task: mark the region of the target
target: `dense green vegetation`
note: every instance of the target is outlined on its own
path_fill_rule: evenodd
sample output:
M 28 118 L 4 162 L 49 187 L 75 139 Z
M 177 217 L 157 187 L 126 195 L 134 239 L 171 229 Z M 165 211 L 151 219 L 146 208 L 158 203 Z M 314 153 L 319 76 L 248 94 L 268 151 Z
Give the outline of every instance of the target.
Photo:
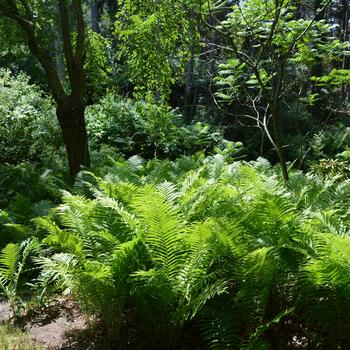
M 185 0 L 140 1 L 72 0 L 0 0 L 0 247 L 0 296 L 12 309 L 11 320 L 0 328 L 0 348 L 40 349 L 22 331 L 37 316 L 51 318 L 53 300 L 71 301 L 87 319 L 95 345 L 105 349 L 322 349 L 350 349 L 350 274 L 350 157 L 349 88 L 350 78 L 349 41 L 350 5 L 348 1 L 251 0 L 221 1 Z
M 82 173 L 72 187 L 49 200 L 32 202 L 25 196 L 14 196 L 6 210 L 2 211 L 2 232 L 17 242 L 6 244 L 1 253 L 1 288 L 12 304 L 18 318 L 30 304 L 20 296 L 29 290 L 22 285 L 32 275 L 31 285 L 36 303 L 44 303 L 49 293 L 60 292 L 71 293 L 84 312 L 103 320 L 110 338 L 118 337 L 126 305 L 132 308 L 141 330 L 148 336 L 143 339 L 145 348 L 156 346 L 152 342 L 156 338 L 159 348 L 176 347 L 181 331 L 189 324 L 195 324 L 209 348 L 282 348 L 295 337 L 306 337 L 311 349 L 320 343 L 327 349 L 347 348 L 349 320 L 348 279 L 350 241 L 347 235 L 350 182 L 339 178 L 325 180 L 322 176 L 293 170 L 287 188 L 277 169 L 261 158 L 254 162 L 233 162 L 229 152 L 207 157 L 200 153 L 191 157 L 181 157 L 176 162 L 151 160 L 147 162 L 138 157 L 111 162 L 93 172 Z M 50 193 L 53 182 L 42 182 L 41 192 Z M 26 182 L 30 186 L 38 180 L 34 177 Z

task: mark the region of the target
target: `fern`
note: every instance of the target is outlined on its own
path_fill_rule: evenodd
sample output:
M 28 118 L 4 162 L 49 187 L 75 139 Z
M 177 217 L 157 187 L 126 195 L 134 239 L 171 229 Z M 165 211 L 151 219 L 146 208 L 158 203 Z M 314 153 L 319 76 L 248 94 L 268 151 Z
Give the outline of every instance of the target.
M 184 243 L 185 227 L 183 222 L 176 208 L 168 202 L 164 195 L 151 186 L 144 186 L 138 193 L 133 200 L 132 205 L 135 209 L 135 211 L 142 221 L 143 226 L 143 230 L 142 234 L 148 247 L 153 260 L 169 278 L 174 277 L 182 266 L 187 253 L 187 249 Z
M 19 261 L 20 246 L 18 244 L 14 244 L 10 243 L 6 247 L 2 249 L 0 257 L 0 281 L 2 289 L 5 290 L 7 284 L 12 284 L 16 282 L 15 275 Z
M 81 196 L 75 196 L 66 192 L 63 196 L 63 203 L 47 217 L 40 217 L 35 220 L 39 228 L 46 230 L 49 234 L 43 239 L 43 243 L 63 253 L 55 254 L 50 258 L 46 257 L 36 260 L 43 270 L 39 279 L 43 290 L 47 290 L 51 283 L 57 288 L 73 294 L 84 311 L 89 314 L 104 320 L 105 324 L 110 336 L 114 338 L 118 336 L 122 318 L 123 307 L 128 295 L 127 279 L 134 270 L 136 263 L 134 253 L 137 248 L 137 241 L 136 232 L 131 232 L 137 227 L 132 225 L 133 217 L 114 200 L 102 196 L 94 201 Z M 119 231 L 121 220 L 131 225 L 127 228 L 129 232 L 127 236 Z M 135 241 L 130 240 L 133 235 Z
M 25 304 L 18 294 L 19 282 L 21 276 L 24 271 L 26 261 L 30 253 L 34 250 L 38 249 L 38 242 L 34 239 L 29 239 L 19 244 L 10 243 L 0 251 L 0 290 L 9 301 L 15 316 L 16 317 L 20 317 L 25 306 Z
M 349 343 L 342 334 L 346 334 L 350 328 L 349 271 L 349 216 L 347 195 L 350 189 L 350 183 L 323 179 L 315 175 L 292 171 L 290 183 L 286 185 L 267 161 L 228 163 L 222 155 L 207 157 L 201 155 L 191 158 L 185 157 L 173 162 L 156 160 L 144 163 L 134 158 L 126 162 L 118 160 L 98 170 L 98 175 L 83 176 L 75 189 L 78 194 L 62 192 L 62 204 L 50 210 L 50 203 L 40 202 L 35 207 L 39 216 L 29 224 L 37 227 L 37 236 L 45 235 L 41 243 L 45 246 L 45 255 L 37 260 L 42 269 L 39 280 L 43 288 L 56 288 L 73 295 L 87 314 L 103 320 L 111 336 L 117 336 L 123 321 L 123 314 L 126 304 L 135 308 L 134 312 L 141 322 L 145 334 L 156 339 L 162 348 L 176 347 L 183 328 L 189 323 L 199 326 L 203 337 L 211 349 L 252 349 L 279 348 L 271 334 L 280 331 L 289 337 L 295 334 L 295 326 L 301 328 L 315 348 L 315 333 L 322 339 L 318 341 L 330 349 L 347 348 Z M 10 216 L 3 214 L 3 226 L 17 224 Z M 9 255 L 15 255 L 15 248 L 9 246 Z

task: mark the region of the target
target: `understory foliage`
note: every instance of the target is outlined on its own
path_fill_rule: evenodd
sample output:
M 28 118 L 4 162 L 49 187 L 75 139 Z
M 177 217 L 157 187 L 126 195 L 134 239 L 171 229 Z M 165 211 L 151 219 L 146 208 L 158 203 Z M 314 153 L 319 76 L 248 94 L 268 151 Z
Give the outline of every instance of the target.
M 147 159 L 169 157 L 174 159 L 180 154 L 192 154 L 201 150 L 210 151 L 223 142 L 223 133 L 218 127 L 204 122 L 199 122 L 189 125 L 185 123 L 179 110 L 171 108 L 164 104 L 157 104 L 142 100 L 131 100 L 115 93 L 109 92 L 102 98 L 93 98 L 94 103 L 86 108 L 87 131 L 92 155 L 92 164 L 98 163 L 105 155 L 112 156 L 121 155 L 127 157 L 134 154 L 139 154 Z M 10 70 L 0 69 L 0 146 L 2 150 L 0 157 L 0 163 L 19 165 L 24 162 L 36 165 L 44 169 L 59 169 L 64 170 L 64 163 L 66 158 L 63 140 L 55 114 L 55 107 L 51 98 L 39 87 L 30 83 L 30 77 L 23 73 L 13 74 Z M 103 78 L 98 65 L 88 60 L 89 64 L 95 67 L 97 71 L 91 72 L 93 82 L 95 74 Z M 91 87 L 91 94 L 95 94 L 95 87 Z M 95 34 L 91 34 L 91 39 L 98 39 Z M 102 83 L 96 84 L 102 88 Z
M 146 161 L 136 156 L 129 159 L 112 161 L 93 173 L 81 173 L 71 190 L 62 192 L 61 204 L 38 214 L 27 224 L 17 225 L 37 239 L 20 245 L 11 243 L 3 249 L 0 258 L 1 286 L 6 295 L 15 291 L 20 301 L 20 273 L 28 257 L 38 276 L 31 283 L 39 294 L 59 291 L 70 294 L 77 300 L 82 310 L 97 320 L 103 321 L 110 337 L 115 339 L 119 336 L 126 307 L 131 308 L 145 334 L 144 343 L 154 347 L 154 338 L 161 349 L 176 347 L 184 327 L 191 324 L 199 329 L 203 340 L 210 349 L 287 349 L 306 338 L 310 348 L 335 349 L 349 347 L 348 333 L 350 329 L 349 271 L 350 241 L 348 237 L 350 180 L 325 179 L 313 173 L 293 171 L 287 187 L 280 178 L 279 171 L 262 158 L 254 162 L 231 161 L 226 153 L 205 157 L 201 154 L 173 161 Z
M 197 151 L 211 149 L 222 142 L 222 133 L 219 129 L 208 124 L 199 122 L 191 125 L 185 125 L 182 115 L 177 111 L 165 106 L 140 100 L 135 101 L 111 94 L 107 94 L 100 102 L 87 108 L 87 127 L 93 149 L 99 150 L 104 146 L 108 146 L 110 154 L 113 150 L 126 156 L 137 154 L 149 159 L 156 157 L 169 157 L 174 158 L 180 154 L 192 154 Z
M 121 348 L 134 348 L 130 338 L 143 349 L 184 349 L 184 343 L 194 349 L 283 350 L 287 349 L 350 350 L 350 238 L 350 151 L 349 96 L 350 74 L 350 1 L 242 0 L 237 1 L 185 0 L 82 0 L 0 0 L 0 261 L 0 297 L 6 299 L 13 309 L 13 321 L 22 326 L 36 315 L 52 316 L 53 298 L 70 298 L 96 330 L 95 336 Z M 12 329 L 0 328 L 0 349 L 20 346 L 10 339 Z
M 39 87 L 29 83 L 30 78 L 23 73 L 13 76 L 10 71 L 0 68 L 0 148 L 1 146 L 0 162 L 18 163 L 25 159 L 32 162 L 40 162 L 44 165 L 52 163 L 55 153 L 61 147 L 62 143 L 58 122 L 55 119 L 55 115 L 52 101 L 41 91 Z

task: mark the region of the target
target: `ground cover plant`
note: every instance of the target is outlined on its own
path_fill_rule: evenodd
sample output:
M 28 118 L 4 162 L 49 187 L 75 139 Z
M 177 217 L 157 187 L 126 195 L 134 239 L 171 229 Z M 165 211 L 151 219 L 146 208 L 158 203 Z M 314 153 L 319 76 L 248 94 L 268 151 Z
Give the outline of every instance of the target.
M 350 152 L 349 95 L 350 73 L 350 2 L 345 0 L 243 0 L 227 1 L 205 0 L 0 0 L 0 348 L 10 349 L 141 350 L 146 349 L 345 350 L 350 348 L 349 256 Z
M 97 170 L 98 175 L 88 172 L 82 173 L 70 191 L 63 191 L 60 204 L 33 218 L 30 225 L 18 224 L 23 231 L 31 230 L 31 240 L 21 245 L 10 243 L 1 251 L 1 289 L 17 309 L 19 319 L 24 308 L 30 308 L 30 302 L 21 303 L 25 284 L 30 283 L 34 297 L 48 298 L 55 293 L 69 294 L 77 301 L 81 309 L 105 329 L 107 339 L 118 339 L 125 324 L 125 311 L 130 309 L 146 336 L 143 340 L 144 347 L 155 347 L 155 338 L 159 348 L 177 348 L 183 332 L 190 326 L 198 331 L 199 337 L 208 348 L 270 349 L 297 348 L 298 342 L 306 343 L 305 348 L 338 349 L 348 347 L 347 331 L 349 326 L 347 288 L 349 263 L 346 257 L 350 242 L 347 236 L 349 221 L 348 207 L 350 184 L 349 180 L 326 179 L 316 174 L 291 171 L 291 180 L 286 186 L 278 170 L 262 158 L 254 162 L 232 161 L 219 154 L 206 157 L 199 154 L 192 157 L 183 157 L 175 161 L 145 161 L 139 157 L 114 161 Z

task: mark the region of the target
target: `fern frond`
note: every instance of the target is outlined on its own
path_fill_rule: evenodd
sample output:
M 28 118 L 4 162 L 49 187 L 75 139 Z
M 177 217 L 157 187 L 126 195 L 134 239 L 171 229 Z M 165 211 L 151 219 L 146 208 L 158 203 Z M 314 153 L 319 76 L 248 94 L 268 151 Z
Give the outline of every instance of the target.
M 219 302 L 218 303 L 208 304 L 202 311 L 198 321 L 202 336 L 209 346 L 209 349 L 213 350 L 232 349 L 239 349 L 241 343 L 239 323 L 239 315 L 230 302 Z
M 166 199 L 158 190 L 152 186 L 145 186 L 136 194 L 132 204 L 143 225 L 143 235 L 146 243 L 150 250 L 151 255 L 155 263 L 170 277 L 174 277 L 178 271 L 182 266 L 187 254 L 187 249 L 183 241 L 185 230 L 184 222 L 176 208 L 170 203 Z
M 55 206 L 55 204 L 48 200 L 43 200 L 39 202 L 34 204 L 33 207 L 33 215 L 36 217 L 45 216 L 49 214 L 50 210 L 54 208 Z
M 348 288 L 350 268 L 349 255 L 350 257 L 350 241 L 349 237 L 344 237 L 338 236 L 328 233 L 323 233 L 314 238 L 317 256 L 309 261 L 303 268 L 304 277 L 308 279 L 318 286 L 331 286 L 335 287 Z
M 40 267 L 41 272 L 38 278 L 38 280 L 41 284 L 45 286 L 51 283 L 55 283 L 57 288 L 63 290 L 65 294 L 71 293 L 74 288 L 75 278 L 75 274 L 79 273 L 80 269 L 78 261 L 74 255 L 66 253 L 58 253 L 51 256 L 50 258 L 46 257 L 38 257 L 34 259 L 35 264 Z
M 166 181 L 157 185 L 157 188 L 160 193 L 165 199 L 166 201 L 175 205 L 177 199 L 180 195 L 179 190 L 178 192 L 177 186 L 170 182 Z
M 182 196 L 189 192 L 197 183 L 200 177 L 202 172 L 201 169 L 200 169 L 192 173 L 191 171 L 187 176 L 186 176 L 182 182 L 180 192 Z
M 49 217 L 39 217 L 34 220 L 38 227 L 42 228 L 49 232 L 49 235 L 43 239 L 43 243 L 46 244 L 55 246 L 63 250 L 63 251 L 67 251 L 77 255 L 78 256 L 82 256 L 83 243 L 81 239 L 72 232 L 60 229 L 58 225 Z
M 270 321 L 263 324 L 259 326 L 256 330 L 250 337 L 247 344 L 246 344 L 240 349 L 245 350 L 254 350 L 258 348 L 259 348 L 258 343 L 263 333 L 267 331 L 270 327 L 276 324 L 280 323 L 283 318 L 295 312 L 296 307 L 292 307 L 285 310 L 284 310 L 277 315 Z
M 0 288 L 7 298 L 9 299 L 11 306 L 16 314 L 18 313 L 18 309 L 16 304 L 16 300 L 19 299 L 17 294 L 17 290 L 19 285 L 19 280 L 24 268 L 27 259 L 29 255 L 34 249 L 38 248 L 39 244 L 36 239 L 27 239 L 20 244 L 16 244 L 10 243 L 4 248 L 2 250 L 0 254 Z
M 2 249 L 0 255 L 0 277 L 2 281 L 11 281 L 11 280 L 15 274 L 19 260 L 20 250 L 20 246 L 21 245 L 17 244 L 10 243 Z
M 136 233 L 137 233 L 139 223 L 135 215 L 126 210 L 119 202 L 112 198 L 109 198 L 104 196 L 100 196 L 96 199 L 101 203 L 102 206 L 106 208 L 110 208 L 116 211 L 125 225 L 129 228 L 131 232 Z
M 195 318 L 200 310 L 211 300 L 215 297 L 219 296 L 228 292 L 229 282 L 224 279 L 219 279 L 214 282 L 209 284 L 205 287 L 201 287 L 201 292 L 193 299 L 187 308 L 190 310 L 188 316 L 185 311 L 186 310 L 182 310 L 182 314 L 183 322 Z

